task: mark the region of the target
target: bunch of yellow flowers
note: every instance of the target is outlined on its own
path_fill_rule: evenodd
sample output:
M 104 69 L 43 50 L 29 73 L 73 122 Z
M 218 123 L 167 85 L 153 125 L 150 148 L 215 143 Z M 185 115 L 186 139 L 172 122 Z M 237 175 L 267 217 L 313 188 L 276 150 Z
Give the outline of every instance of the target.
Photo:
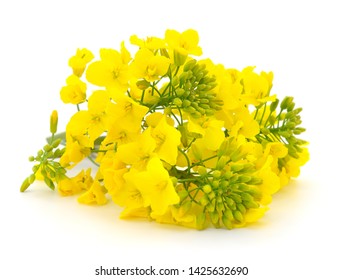
M 296 108 L 292 97 L 286 97 L 281 101 L 271 92 L 273 72 L 256 74 L 253 67 L 247 67 L 241 71 L 226 68 L 221 64 L 215 64 L 209 59 L 194 58 L 202 55 L 198 33 L 191 29 L 182 33 L 172 30 L 166 30 L 164 38 L 150 37 L 143 39 L 131 35 L 130 43 L 138 48 L 135 54 L 130 53 L 123 42 L 119 50 L 100 48 L 100 59 L 93 61 L 94 56 L 88 49 L 79 49 L 68 62 L 73 71 L 59 93 L 64 103 L 77 105 L 77 112 L 71 117 L 64 134 L 56 134 L 58 117 L 56 110 L 52 113 L 50 123 L 51 136 L 46 146 L 29 160 L 36 162 L 32 174 L 24 180 L 21 191 L 25 191 L 36 179 L 44 180 L 51 189 L 57 188 L 61 196 L 79 194 L 79 203 L 104 205 L 109 198 L 123 208 L 121 218 L 136 217 L 200 229 L 212 226 L 230 229 L 244 226 L 257 220 L 263 216 L 274 194 L 289 182 L 289 178 L 298 176 L 302 165 L 310 158 L 305 141 L 297 137 L 306 130 L 301 127 L 300 108 Z M 96 175 L 92 178 L 91 169 L 83 170 L 72 178 L 66 172 L 87 158 L 95 164 Z

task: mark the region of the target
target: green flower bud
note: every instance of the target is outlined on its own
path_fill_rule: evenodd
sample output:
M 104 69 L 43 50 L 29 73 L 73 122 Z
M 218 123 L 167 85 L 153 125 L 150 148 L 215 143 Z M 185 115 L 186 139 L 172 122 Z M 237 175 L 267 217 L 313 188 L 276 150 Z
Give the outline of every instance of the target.
M 246 209 L 244 205 L 242 203 L 238 203 L 237 205 L 237 209 L 243 214 L 247 213 L 246 212 Z
M 217 224 L 219 219 L 219 216 L 217 211 L 214 211 L 210 213 L 210 217 L 211 221 L 213 224 Z
M 250 201 L 254 201 L 253 195 L 252 197 L 250 194 L 246 193 L 241 193 L 240 195 L 243 201 L 243 202 Z
M 280 107 L 282 111 L 283 110 L 284 110 L 288 108 L 293 102 L 293 97 L 286 96 L 288 97 L 285 97 L 281 103 Z
M 248 209 L 253 208 L 259 208 L 259 204 L 256 202 L 252 200 L 250 201 L 243 201 L 244 206 Z
M 221 170 L 226 166 L 229 159 L 229 158 L 225 156 L 221 156 L 218 160 L 216 166 L 217 169 L 220 170 Z
M 223 203 L 222 202 L 218 202 L 216 206 L 217 211 L 222 212 L 225 208 Z
M 203 166 L 199 166 L 197 171 L 199 175 L 204 176 L 208 175 L 207 174 L 207 168 Z
M 32 174 L 28 177 L 28 181 L 30 185 L 34 182 L 36 178 L 35 174 Z
M 212 174 L 213 178 L 217 179 L 221 177 L 221 171 L 217 170 L 215 170 L 215 172 L 214 170 Z
M 54 110 L 51 115 L 50 118 L 50 132 L 53 134 L 55 134 L 57 130 L 58 120 L 58 114 L 56 110 Z
M 221 220 L 222 220 L 223 225 L 228 229 L 233 229 L 233 226 L 231 221 L 228 217 L 224 216 L 223 216 Z
M 60 144 L 62 140 L 63 139 L 59 138 L 55 140 L 54 140 L 52 144 L 51 145 L 53 148 L 57 148 Z
M 235 220 L 239 222 L 243 222 L 243 217 L 242 213 L 238 210 L 234 210 L 236 211 L 233 211 L 233 215 Z
M 192 103 L 188 100 L 183 100 L 182 105 L 182 107 L 186 108 L 190 106 L 191 104 Z
M 179 77 L 178 76 L 174 76 L 172 80 L 172 86 L 175 87 L 178 85 L 180 81 L 179 82 Z
M 239 177 L 239 182 L 244 183 L 246 183 L 250 181 L 252 179 L 250 178 L 252 177 L 243 175 Z
M 136 82 L 136 86 L 141 90 L 145 90 L 151 86 L 149 82 L 144 79 L 145 80 L 140 80 Z
M 30 178 L 26 178 L 23 182 L 21 186 L 20 191 L 23 192 L 30 186 L 29 179 Z
M 177 97 L 177 99 L 176 97 L 173 101 L 173 104 L 177 106 L 177 107 L 181 107 L 182 105 L 182 100 L 181 99 Z
M 211 193 L 212 189 L 210 185 L 209 184 L 205 184 L 207 185 L 204 185 L 202 189 L 203 191 L 204 192 L 208 194 Z
M 179 97 L 181 97 L 185 92 L 186 91 L 182 88 L 177 88 L 175 91 L 176 95 Z
M 205 206 L 209 204 L 209 199 L 205 196 L 203 196 L 200 200 L 200 204 L 203 206 Z
M 40 166 L 38 165 L 40 164 L 37 164 L 33 166 L 32 169 L 33 173 L 36 173 L 38 170 Z
M 195 59 L 192 59 L 188 61 L 184 66 L 183 71 L 188 71 L 193 69 L 197 62 Z
M 31 156 L 27 159 L 31 162 L 32 162 L 36 159 L 32 156 Z
M 44 151 L 48 152 L 52 150 L 53 148 L 51 145 L 47 144 L 43 147 Z
M 271 112 L 275 111 L 279 103 L 279 99 L 276 99 L 275 101 L 271 103 L 270 108 L 270 112 Z

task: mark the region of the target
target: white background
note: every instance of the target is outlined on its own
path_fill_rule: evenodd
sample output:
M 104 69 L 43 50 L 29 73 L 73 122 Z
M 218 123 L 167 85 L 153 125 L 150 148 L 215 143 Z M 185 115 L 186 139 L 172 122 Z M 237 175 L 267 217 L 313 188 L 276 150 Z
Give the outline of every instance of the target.
M 341 189 L 341 115 L 340 111 L 342 70 L 341 9 L 337 1 L 174 1 L 82 1 L 0 1 L 0 76 L 1 180 L 0 279 L 102 279 L 94 273 L 99 266 L 139 267 L 176 268 L 187 271 L 189 267 L 204 266 L 248 266 L 250 275 L 237 277 L 201 277 L 212 279 L 341 279 Z M 61 128 L 75 109 L 59 101 L 59 91 L 70 71 L 67 65 L 68 59 L 78 47 L 87 47 L 96 53 L 100 47 L 118 48 L 122 39 L 128 42 L 130 35 L 137 34 L 140 38 L 150 35 L 162 37 L 167 28 L 181 31 L 191 28 L 198 30 L 205 57 L 229 67 L 241 69 L 249 65 L 257 66 L 257 70 L 274 71 L 274 92 L 280 97 L 293 95 L 298 106 L 304 107 L 303 116 L 304 125 L 308 130 L 304 137 L 310 141 L 311 161 L 303 168 L 301 176 L 275 196 L 270 210 L 260 222 L 250 227 L 231 231 L 212 229 L 201 231 L 147 222 L 124 221 L 118 218 L 120 209 L 111 203 L 103 207 L 91 207 L 78 204 L 75 197 L 64 198 L 36 183 L 25 194 L 19 193 L 21 182 L 30 172 L 31 165 L 26 159 L 42 146 L 49 129 L 49 114 L 54 109 L 59 109 Z M 165 279 L 189 279 L 184 272 L 182 277 L 165 277 Z M 131 277 L 115 277 L 120 280 Z M 130 279 L 146 279 L 143 276 Z M 164 279 L 160 276 L 149 279 Z

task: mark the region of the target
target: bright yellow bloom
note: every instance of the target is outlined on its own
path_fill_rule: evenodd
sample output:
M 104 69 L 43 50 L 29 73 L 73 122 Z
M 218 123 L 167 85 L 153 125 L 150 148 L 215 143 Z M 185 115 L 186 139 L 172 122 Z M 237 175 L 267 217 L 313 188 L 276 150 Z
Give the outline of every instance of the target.
M 158 215 L 163 215 L 167 210 L 169 206 L 175 204 L 179 202 L 179 197 L 176 192 L 172 182 L 167 171 L 165 170 L 161 161 L 159 158 L 152 158 L 147 165 L 146 171 L 136 173 L 132 175 L 128 173 L 124 176 L 126 180 L 131 181 L 141 193 L 142 199 L 143 197 L 144 207 L 151 206 L 152 212 Z
M 141 127 L 141 123 L 143 118 L 148 111 L 148 107 L 139 104 L 129 97 L 127 96 L 124 96 L 115 98 L 115 104 L 113 103 L 110 104 L 107 111 L 109 116 L 110 127 L 116 123 L 116 122 L 120 122 L 122 126 L 126 127 L 129 131 L 135 131 Z
M 61 99 L 64 103 L 79 104 L 85 101 L 86 97 L 86 91 L 87 87 L 85 83 L 80 80 L 78 76 L 74 75 L 72 75 L 68 77 L 66 81 L 67 85 L 61 88 L 60 95 Z
M 73 70 L 73 74 L 79 77 L 81 77 L 86 67 L 87 63 L 88 63 L 94 58 L 94 54 L 93 56 L 92 52 L 85 48 L 81 49 L 77 49 L 76 54 L 69 59 L 69 65 Z
M 133 63 L 131 64 L 132 70 L 135 76 L 140 79 L 144 79 L 149 82 L 152 82 L 156 80 L 165 75 L 168 70 L 170 64 L 170 60 L 164 56 L 156 55 L 153 52 L 146 48 L 141 48 L 136 54 Z
M 79 172 L 76 176 L 71 178 L 67 177 L 63 179 L 58 182 L 58 190 L 61 195 L 66 196 L 73 195 L 78 193 L 84 190 L 88 190 L 92 184 L 93 183 L 93 179 L 90 174 L 91 170 L 90 167 L 87 171 L 83 170 Z
M 172 57 L 175 65 L 179 66 L 184 64 L 188 55 L 190 54 L 200 56 L 202 53 L 202 49 L 198 46 L 199 38 L 198 33 L 194 30 L 190 29 L 180 33 L 174 30 L 167 30 L 165 33 L 165 39 L 173 55 Z
M 67 140 L 66 149 L 63 155 L 60 159 L 60 164 L 64 167 L 70 167 L 70 168 L 74 166 L 81 161 L 86 157 L 90 155 L 91 148 L 89 144 L 83 145 L 87 142 L 89 143 L 89 139 L 85 136 L 77 137 L 67 136 Z
M 130 42 L 131 44 L 139 46 L 141 48 L 146 48 L 152 50 L 161 49 L 166 47 L 165 41 L 163 39 L 156 37 L 148 37 L 145 39 L 141 39 L 136 36 L 137 35 L 132 35 L 130 38 Z
M 268 101 L 274 101 L 277 97 L 274 95 L 270 96 L 270 91 L 272 86 L 273 74 L 272 72 L 268 73 L 263 72 L 259 75 L 254 72 L 253 73 L 254 67 L 246 67 L 241 73 L 241 77 L 244 89 L 243 99 L 246 104 L 251 104 L 257 106 Z
M 230 135 L 235 136 L 242 135 L 247 138 L 252 138 L 259 133 L 260 128 L 258 123 L 253 117 L 250 113 L 248 109 L 244 107 L 239 108 L 241 109 L 230 111 L 219 111 L 217 115 L 221 119 L 225 121 L 224 127 L 229 130 Z
M 186 55 L 190 54 L 194 55 L 199 56 L 202 54 L 202 49 L 198 45 L 199 41 L 199 37 L 197 31 L 190 29 L 181 33 L 175 30 L 167 30 L 165 34 L 165 39 L 169 47 L 183 55 Z
M 117 95 L 125 93 L 128 87 L 129 76 L 129 69 L 128 64 L 130 56 L 126 48 L 122 47 L 121 53 L 115 50 L 111 49 L 100 49 L 100 61 L 96 61 L 90 64 L 86 72 L 86 77 L 89 82 L 98 86 L 105 87 L 110 91 L 112 99 Z
M 209 118 L 204 118 L 200 119 L 195 122 L 191 120 L 189 120 L 188 125 L 188 131 L 197 133 L 203 136 L 195 141 L 197 144 L 203 142 L 207 148 L 208 149 L 214 151 L 216 151 L 219 147 L 224 139 L 225 138 L 224 133 L 222 130 L 223 125 L 223 121 L 218 120 Z
M 163 116 L 155 127 L 152 129 L 151 134 L 154 139 L 155 139 L 156 143 L 156 152 L 160 159 L 161 159 L 172 165 L 176 164 L 178 153 L 178 147 L 180 143 L 181 134 L 175 127 L 170 125 L 167 121 L 165 116 Z
M 136 169 L 141 170 L 145 168 L 148 162 L 153 155 L 155 155 L 154 151 L 156 147 L 156 143 L 155 139 L 151 135 L 150 128 L 147 128 L 134 142 L 119 146 L 116 157 L 123 162 L 130 165 Z
M 105 195 L 106 192 L 104 187 L 102 186 L 98 180 L 95 180 L 89 189 L 90 190 L 88 190 L 78 198 L 78 202 L 82 203 L 83 204 L 92 204 L 103 205 L 107 203 L 107 199 Z
M 80 111 L 75 114 L 70 121 L 67 128 L 67 133 L 74 135 L 83 135 L 87 134 L 91 143 L 93 143 L 107 128 L 107 115 L 106 111 L 108 106 L 110 102 L 109 96 L 107 92 L 102 90 L 98 90 L 93 92 L 88 101 L 88 111 Z

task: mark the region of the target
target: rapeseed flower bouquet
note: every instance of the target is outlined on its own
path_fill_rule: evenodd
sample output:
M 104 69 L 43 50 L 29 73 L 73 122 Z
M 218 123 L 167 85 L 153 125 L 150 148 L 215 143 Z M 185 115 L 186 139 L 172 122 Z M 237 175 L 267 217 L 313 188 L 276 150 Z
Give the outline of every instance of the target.
M 85 204 L 104 205 L 109 198 L 123 208 L 121 218 L 135 217 L 200 229 L 210 226 L 232 229 L 250 224 L 263 216 L 275 193 L 288 183 L 291 178 L 299 175 L 300 168 L 309 158 L 306 142 L 297 136 L 306 130 L 301 127 L 300 108 L 296 108 L 292 97 L 284 97 L 281 102 L 272 92 L 273 72 L 256 73 L 254 67 L 247 67 L 241 71 L 216 64 L 209 59 L 199 59 L 202 53 L 197 32 L 191 29 L 181 33 L 174 30 L 166 30 L 164 38 L 150 37 L 143 39 L 131 35 L 130 43 L 136 47 L 136 52 L 131 54 L 122 42 L 120 50 L 100 48 L 100 57 L 94 61 L 94 56 L 88 49 L 78 49 L 68 62 L 73 71 L 60 91 L 61 100 L 67 104 L 74 104 L 77 111 L 70 119 L 64 133 L 56 134 L 58 118 L 56 110 L 52 113 L 50 121 L 51 136 L 42 150 L 29 159 L 35 163 L 32 174 L 24 180 L 20 191 L 25 191 L 36 179 L 43 180 L 50 189 L 57 187 L 59 193 L 64 196 L 79 194 L 78 201 Z M 89 168 L 72 177 L 67 171 L 88 157 L 94 163 L 95 173 Z

